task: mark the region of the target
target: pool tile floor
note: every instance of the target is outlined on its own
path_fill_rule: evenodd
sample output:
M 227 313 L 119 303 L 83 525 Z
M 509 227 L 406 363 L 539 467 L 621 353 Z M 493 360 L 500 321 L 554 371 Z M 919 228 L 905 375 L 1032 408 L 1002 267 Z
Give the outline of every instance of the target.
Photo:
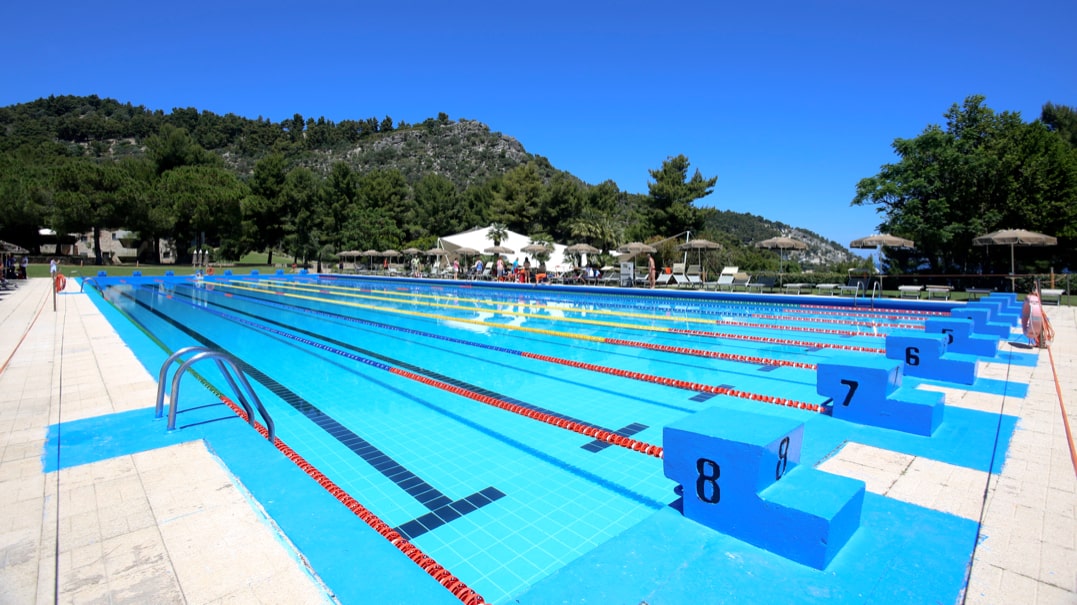
M 49 425 L 152 406 L 158 385 L 73 280 L 53 304 L 49 279 L 31 279 L 0 297 L 0 603 L 315 603 L 335 601 L 331 593 L 201 440 L 45 473 L 42 458 Z M 1028 397 L 1018 398 L 946 388 L 948 405 L 1018 416 L 1019 420 L 1001 474 L 995 475 L 851 442 L 820 466 L 824 469 L 862 479 L 873 493 L 983 522 L 964 603 L 1077 603 L 1077 476 L 1071 460 L 1049 356 L 1043 351 L 1035 368 L 986 363 L 981 376 L 1000 380 L 1013 379 L 1029 383 Z M 1077 307 L 1048 307 L 1057 335 L 1052 350 L 1071 427 L 1077 426 Z

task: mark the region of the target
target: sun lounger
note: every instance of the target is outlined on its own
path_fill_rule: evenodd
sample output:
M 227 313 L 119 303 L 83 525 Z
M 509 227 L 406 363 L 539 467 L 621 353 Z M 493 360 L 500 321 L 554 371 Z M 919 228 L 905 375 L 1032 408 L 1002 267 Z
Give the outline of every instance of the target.
M 732 291 L 735 275 L 731 274 L 721 274 L 715 284 L 715 290 L 725 291 L 726 290 Z
M 747 291 L 751 281 L 751 275 L 744 273 L 737 273 L 734 277 L 733 283 L 731 291 L 735 291 L 740 290 Z
M 898 287 L 900 298 L 919 298 L 924 287 L 920 285 L 902 285 Z
M 1041 289 L 1040 294 L 1041 302 L 1046 305 L 1049 301 L 1053 301 L 1056 306 L 1060 306 L 1062 297 L 1064 293 L 1064 289 Z
M 925 288 L 929 299 L 942 298 L 940 299 L 948 300 L 952 290 L 950 286 L 940 285 L 929 285 Z
M 834 295 L 841 288 L 841 284 L 833 283 L 822 283 L 814 285 L 816 290 L 817 290 L 819 294 L 826 293 L 830 295 Z
M 855 278 L 850 278 L 847 284 L 839 287 L 840 293 L 844 295 L 848 293 L 855 297 L 864 292 L 865 296 L 868 292 L 868 286 L 869 280 L 865 277 L 853 277 Z
M 703 286 L 702 273 L 702 269 L 700 265 L 690 265 L 682 276 L 686 281 L 688 287 Z M 681 282 L 681 278 L 678 276 L 678 286 Z
M 683 275 L 685 268 L 685 263 L 674 263 L 671 271 L 667 273 L 665 272 L 659 274 L 656 279 L 656 285 L 668 285 L 672 283 L 676 283 L 676 275 Z
M 732 291 L 735 277 L 738 273 L 738 267 L 734 266 L 727 266 L 722 269 L 717 280 L 714 285 L 716 290 L 722 291 L 727 290 Z
M 771 276 L 765 276 L 747 284 L 746 289 L 749 291 L 753 291 L 763 292 L 764 289 L 769 290 L 773 288 L 776 282 L 775 278 Z
M 788 284 L 784 284 L 783 287 L 786 293 L 794 293 L 798 295 L 803 291 L 811 291 L 813 285 L 806 283 L 792 283 Z

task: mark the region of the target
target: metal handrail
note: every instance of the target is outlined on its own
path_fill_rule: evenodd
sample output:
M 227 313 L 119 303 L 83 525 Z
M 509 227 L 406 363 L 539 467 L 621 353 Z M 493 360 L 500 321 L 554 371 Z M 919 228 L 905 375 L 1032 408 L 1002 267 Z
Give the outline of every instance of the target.
M 255 427 L 255 420 L 253 410 L 244 392 L 253 400 L 255 407 L 265 423 L 269 441 L 275 441 L 275 427 L 272 419 L 253 389 L 239 366 L 239 361 L 229 354 L 204 347 L 193 346 L 181 349 L 173 353 L 162 365 L 158 379 L 158 388 L 155 406 L 155 418 L 161 418 L 163 414 L 165 382 L 168 370 L 173 362 L 188 354 L 194 354 L 187 360 L 182 362 L 173 377 L 167 426 L 168 430 L 174 430 L 179 401 L 180 381 L 184 372 L 198 361 L 205 359 L 213 359 L 235 394 L 238 402 L 246 413 L 250 426 Z

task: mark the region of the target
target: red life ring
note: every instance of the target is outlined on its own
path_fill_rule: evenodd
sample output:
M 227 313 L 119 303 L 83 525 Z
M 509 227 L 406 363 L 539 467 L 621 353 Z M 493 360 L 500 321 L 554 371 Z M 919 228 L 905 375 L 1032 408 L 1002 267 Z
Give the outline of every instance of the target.
M 54 283 L 54 287 L 56 292 L 60 292 L 64 290 L 66 286 L 66 277 L 62 274 L 58 273 L 55 277 Z
M 207 275 L 213 275 L 214 273 L 214 269 L 213 267 L 209 267 L 207 270 Z

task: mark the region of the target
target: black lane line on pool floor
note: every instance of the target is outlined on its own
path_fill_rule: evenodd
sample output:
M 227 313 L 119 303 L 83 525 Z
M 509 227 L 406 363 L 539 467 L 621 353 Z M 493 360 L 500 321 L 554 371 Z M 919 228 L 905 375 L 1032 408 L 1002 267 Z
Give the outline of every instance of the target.
M 342 321 L 352 325 L 365 326 L 362 330 L 380 334 L 387 331 L 394 331 L 426 339 L 447 342 L 485 350 L 503 353 L 515 356 L 526 357 L 523 351 L 442 335 L 342 314 L 264 298 L 247 294 L 226 294 L 227 298 L 247 300 L 262 305 L 295 313 L 313 314 L 334 321 Z M 661 401 L 638 399 L 650 405 L 655 405 L 687 414 L 695 413 L 696 409 L 674 405 Z M 404 341 L 428 347 L 436 351 L 450 351 L 430 344 L 400 339 Z M 635 358 L 634 356 L 612 351 L 612 355 Z M 702 368 L 704 366 L 690 366 L 685 362 L 679 362 L 682 366 Z M 466 353 L 453 353 L 458 356 L 474 357 Z M 632 396 L 618 390 L 615 395 Z M 279 295 L 279 292 L 263 292 L 263 294 Z M 324 302 L 337 303 L 337 299 L 328 299 Z M 723 388 L 733 389 L 733 385 L 723 385 Z M 530 338 L 519 335 L 515 335 L 516 338 Z M 367 326 L 377 330 L 366 330 Z M 604 392 L 611 392 L 605 389 L 598 389 Z M 751 362 L 752 366 L 758 365 Z
M 256 319 L 262 322 L 277 326 L 291 332 L 322 340 L 333 345 L 410 371 L 485 396 L 490 397 L 560 419 L 600 429 L 608 432 L 620 434 L 616 430 L 510 397 L 475 384 L 444 375 L 429 369 L 361 348 L 346 342 L 340 341 L 324 335 L 279 322 L 244 311 L 228 307 L 221 303 L 216 303 L 218 307 L 226 308 L 235 313 Z M 317 312 L 335 319 L 348 320 L 348 317 L 321 311 Z M 268 304 L 275 304 L 271 301 L 263 301 L 257 298 L 242 296 L 243 300 L 250 300 Z M 644 424 L 637 432 L 650 427 Z M 297 309 L 305 308 L 292 306 L 293 313 Z M 514 354 L 505 350 L 500 351 L 504 353 Z
M 361 458 L 432 512 L 419 518 L 422 522 L 411 528 L 409 539 L 439 526 L 505 496 L 503 492 L 491 486 L 462 499 L 453 501 L 391 457 L 283 385 L 243 360 L 237 359 L 243 371 L 302 414 Z M 225 350 L 217 343 L 156 310 L 135 298 L 137 304 L 205 346 L 220 350 Z M 405 528 L 416 521 L 411 521 L 400 526 Z

